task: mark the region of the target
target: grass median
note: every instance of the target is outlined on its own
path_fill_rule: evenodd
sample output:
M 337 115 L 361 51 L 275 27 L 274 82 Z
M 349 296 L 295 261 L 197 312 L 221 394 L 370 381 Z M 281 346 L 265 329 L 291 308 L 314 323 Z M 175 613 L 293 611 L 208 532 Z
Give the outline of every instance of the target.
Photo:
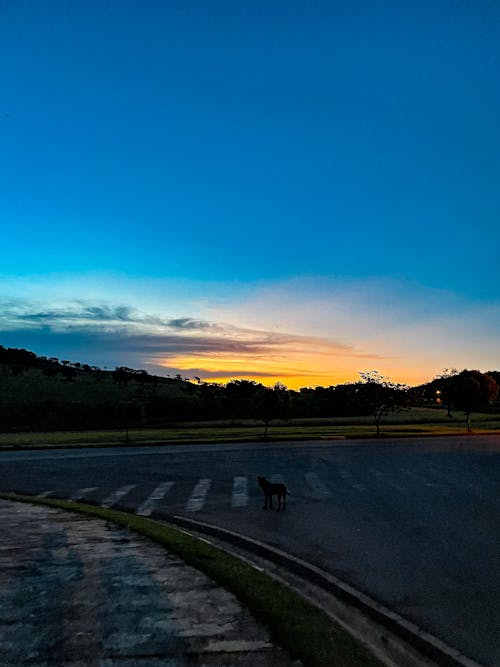
M 294 659 L 300 659 L 306 667 L 381 667 L 381 663 L 343 629 L 332 621 L 327 615 L 284 585 L 236 557 L 208 543 L 179 530 L 155 521 L 120 511 L 58 499 L 39 498 L 11 493 L 2 493 L 0 498 L 15 501 L 33 503 L 76 512 L 109 521 L 141 534 L 166 548 L 231 592 L 262 622 L 269 628 L 273 641 L 285 648 Z
M 264 440 L 263 426 L 254 422 L 235 424 L 229 423 L 211 424 L 186 424 L 178 427 L 131 429 L 126 433 L 122 430 L 100 430 L 0 433 L 0 450 L 29 449 L 134 446 L 183 444 L 269 441 L 267 442 L 341 439 L 376 438 L 375 429 L 369 417 L 355 419 L 340 418 L 329 420 L 306 420 L 299 422 L 270 424 L 268 438 Z M 395 438 L 436 436 L 467 435 L 463 419 L 448 419 L 443 412 L 439 421 L 431 411 L 414 411 L 408 414 L 398 415 L 398 421 L 381 425 L 381 436 Z M 500 434 L 500 419 L 498 415 L 481 415 L 473 415 L 473 433 L 477 435 Z

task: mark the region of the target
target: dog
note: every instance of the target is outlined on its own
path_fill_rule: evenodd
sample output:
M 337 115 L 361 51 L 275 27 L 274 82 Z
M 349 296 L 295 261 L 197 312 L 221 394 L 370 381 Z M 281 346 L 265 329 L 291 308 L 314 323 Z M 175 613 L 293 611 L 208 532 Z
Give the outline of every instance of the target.
M 281 483 L 270 483 L 265 477 L 257 476 L 258 482 L 265 495 L 265 503 L 262 509 L 268 509 L 269 504 L 269 509 L 273 509 L 273 495 L 277 495 L 278 503 L 277 511 L 280 511 L 281 507 L 284 511 L 286 508 L 286 495 L 289 493 L 285 484 Z

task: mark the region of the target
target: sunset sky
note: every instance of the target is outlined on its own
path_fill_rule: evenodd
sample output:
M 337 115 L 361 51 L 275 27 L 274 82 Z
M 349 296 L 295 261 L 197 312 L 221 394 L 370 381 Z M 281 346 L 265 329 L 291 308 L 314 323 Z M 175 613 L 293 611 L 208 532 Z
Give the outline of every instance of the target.
M 500 244 L 500 4 L 487 1 L 350 2 L 240 1 L 8 1 L 0 3 L 1 90 L 0 95 L 0 344 L 109 368 L 125 365 L 158 373 L 220 381 L 248 377 L 270 385 L 278 380 L 293 388 L 356 380 L 360 371 L 377 369 L 395 381 L 417 384 L 446 368 L 500 369 L 500 308 L 498 258 Z

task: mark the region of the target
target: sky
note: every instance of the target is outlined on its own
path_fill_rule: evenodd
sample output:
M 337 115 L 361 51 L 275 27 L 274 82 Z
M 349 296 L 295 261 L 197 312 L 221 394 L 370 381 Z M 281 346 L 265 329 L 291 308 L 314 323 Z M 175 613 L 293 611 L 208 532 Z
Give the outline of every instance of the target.
M 124 365 L 162 374 L 225 382 L 232 378 L 253 379 L 269 386 L 278 380 L 293 388 L 358 380 L 360 371 L 376 369 L 396 382 L 419 384 L 448 368 L 500 369 L 500 302 L 497 258 L 500 245 L 500 4 L 490 1 L 294 1 L 45 1 L 3 0 L 0 5 L 0 344 L 109 368 Z

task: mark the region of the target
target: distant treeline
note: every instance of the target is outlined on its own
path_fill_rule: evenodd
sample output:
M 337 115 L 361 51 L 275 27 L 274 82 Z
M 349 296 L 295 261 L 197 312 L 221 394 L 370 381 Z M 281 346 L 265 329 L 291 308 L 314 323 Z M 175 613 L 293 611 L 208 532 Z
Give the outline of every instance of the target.
M 361 373 L 361 381 L 326 387 L 305 388 L 295 391 L 278 382 L 272 388 L 250 380 L 233 380 L 224 385 L 200 380 L 189 381 L 178 375 L 172 378 L 152 375 L 146 371 L 120 367 L 111 371 L 87 364 L 38 356 L 29 350 L 0 347 L 0 430 L 47 430 L 158 427 L 189 421 L 230 420 L 259 420 L 267 426 L 272 420 L 290 421 L 294 419 L 348 417 L 371 415 L 378 429 L 381 419 L 393 410 L 408 406 L 433 406 L 461 410 L 467 414 L 476 409 L 497 409 L 498 387 L 500 372 L 494 371 L 484 374 L 474 371 L 447 371 L 432 381 L 416 387 L 408 387 L 394 383 L 375 372 Z

